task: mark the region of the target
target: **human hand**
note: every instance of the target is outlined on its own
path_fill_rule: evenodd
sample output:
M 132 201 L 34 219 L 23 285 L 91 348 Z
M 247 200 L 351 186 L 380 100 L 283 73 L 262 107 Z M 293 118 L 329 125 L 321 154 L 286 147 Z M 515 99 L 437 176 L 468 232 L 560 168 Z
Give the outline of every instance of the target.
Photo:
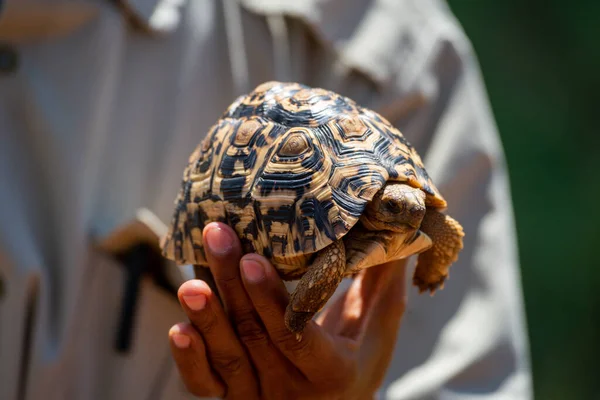
M 183 283 L 178 292 L 179 300 L 190 321 L 173 326 L 169 333 L 172 352 L 182 378 L 190 392 L 200 397 L 219 397 L 229 399 L 371 399 L 381 383 L 390 362 L 399 324 L 406 305 L 404 261 L 389 263 L 362 271 L 353 281 L 351 287 L 322 313 L 315 321 L 309 321 L 299 342 L 284 324 L 284 314 L 289 298 L 287 291 L 273 266 L 263 257 L 255 254 L 242 255 L 240 243 L 232 229 L 221 223 L 211 223 L 203 230 L 207 259 L 224 306 L 204 281 L 194 280 Z

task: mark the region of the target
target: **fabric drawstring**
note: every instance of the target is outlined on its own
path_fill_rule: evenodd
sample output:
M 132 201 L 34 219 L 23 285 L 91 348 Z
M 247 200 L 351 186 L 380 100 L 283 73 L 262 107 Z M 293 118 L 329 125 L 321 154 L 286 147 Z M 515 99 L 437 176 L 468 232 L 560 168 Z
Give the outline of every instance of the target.
M 237 0 L 224 0 L 224 14 L 231 73 L 235 93 L 235 97 L 250 92 L 250 83 L 248 63 L 242 25 L 241 6 Z M 287 23 L 284 15 L 280 14 L 272 14 L 266 16 L 267 26 L 272 38 L 274 61 L 274 75 L 271 79 L 282 81 L 288 81 L 292 79 L 291 53 L 289 39 Z
M 241 13 L 240 6 L 237 0 L 224 0 L 224 14 L 227 42 L 230 61 L 231 74 L 236 97 L 237 96 L 248 93 L 250 89 L 248 64 L 244 40 Z
M 287 81 L 291 80 L 291 52 L 289 42 L 288 31 L 285 16 L 280 14 L 276 14 L 267 16 L 267 25 L 272 37 L 274 60 L 274 67 L 275 79 L 281 81 Z

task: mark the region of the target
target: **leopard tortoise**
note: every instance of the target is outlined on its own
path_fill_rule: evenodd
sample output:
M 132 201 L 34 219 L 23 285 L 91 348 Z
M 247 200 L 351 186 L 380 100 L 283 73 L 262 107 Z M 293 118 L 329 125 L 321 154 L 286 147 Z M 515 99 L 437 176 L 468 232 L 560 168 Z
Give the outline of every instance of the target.
M 442 285 L 463 246 L 463 229 L 457 221 L 442 213 L 447 204 L 429 177 L 419 155 L 399 131 L 381 116 L 336 93 L 295 83 L 266 82 L 247 95 L 239 97 L 226 111 L 191 155 L 184 171 L 182 185 L 175 202 L 175 211 L 167 234 L 161 244 L 164 256 L 180 264 L 207 265 L 202 240 L 202 229 L 211 221 L 221 221 L 235 229 L 246 253 L 254 252 L 268 257 L 284 280 L 299 280 L 286 311 L 285 324 L 293 332 L 301 332 L 307 323 L 326 303 L 344 277 L 352 276 L 362 269 L 419 253 L 413 281 L 420 290 L 433 292 Z

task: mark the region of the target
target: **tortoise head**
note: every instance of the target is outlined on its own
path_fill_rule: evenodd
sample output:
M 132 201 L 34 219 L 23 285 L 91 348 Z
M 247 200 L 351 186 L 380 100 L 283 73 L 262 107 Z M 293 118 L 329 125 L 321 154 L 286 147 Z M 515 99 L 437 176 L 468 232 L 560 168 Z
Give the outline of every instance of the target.
M 404 233 L 413 230 L 418 230 L 424 217 L 426 212 L 425 197 L 425 193 L 418 188 L 414 188 L 404 183 L 394 182 L 390 182 L 375 194 L 372 200 L 367 206 L 361 221 L 369 230 L 387 230 Z

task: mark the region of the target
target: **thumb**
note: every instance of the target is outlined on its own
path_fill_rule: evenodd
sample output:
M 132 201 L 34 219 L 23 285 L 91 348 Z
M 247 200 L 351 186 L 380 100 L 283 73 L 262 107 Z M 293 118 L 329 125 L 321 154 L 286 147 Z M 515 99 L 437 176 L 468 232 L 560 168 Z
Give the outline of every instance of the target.
M 338 324 L 338 334 L 356 341 L 362 345 L 365 335 L 376 337 L 383 335 L 395 338 L 400 320 L 404 312 L 406 301 L 406 260 L 398 260 L 363 270 L 355 279 L 342 301 L 340 318 Z
M 380 295 L 376 304 L 371 308 L 369 321 L 364 329 L 361 340 L 358 357 L 361 368 L 361 375 L 370 376 L 371 379 L 362 381 L 362 385 L 356 388 L 357 398 L 372 398 L 382 383 L 393 356 L 402 317 L 406 307 L 406 294 L 405 269 L 403 265 L 402 272 L 394 277 Z

